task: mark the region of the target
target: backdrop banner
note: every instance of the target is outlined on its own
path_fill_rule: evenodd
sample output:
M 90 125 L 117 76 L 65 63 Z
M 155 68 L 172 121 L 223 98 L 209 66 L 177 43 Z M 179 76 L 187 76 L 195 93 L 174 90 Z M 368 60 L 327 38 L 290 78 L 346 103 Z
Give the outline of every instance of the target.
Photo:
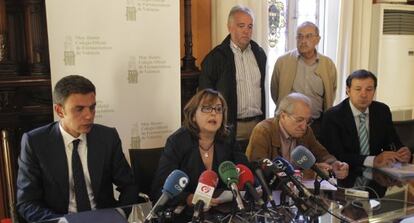
M 168 136 L 180 126 L 180 97 L 179 0 L 112 0 L 108 1 L 94 0 L 46 0 L 47 25 L 50 56 L 52 87 L 62 77 L 73 74 L 80 74 L 91 80 L 97 88 L 97 102 L 95 122 L 117 128 L 122 140 L 124 152 L 128 158 L 127 150 L 131 148 L 152 148 L 163 147 Z

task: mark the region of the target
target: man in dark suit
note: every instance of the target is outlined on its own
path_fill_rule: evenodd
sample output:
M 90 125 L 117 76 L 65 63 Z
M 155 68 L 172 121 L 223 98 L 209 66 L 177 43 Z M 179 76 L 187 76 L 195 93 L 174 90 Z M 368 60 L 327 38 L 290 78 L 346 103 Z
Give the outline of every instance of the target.
M 391 166 L 397 162 L 406 163 L 410 161 L 411 157 L 411 153 L 408 147 L 403 146 L 393 126 L 391 114 L 389 107 L 381 102 L 373 101 L 374 96 L 377 84 L 377 78 L 371 72 L 364 70 L 357 70 L 347 77 L 346 84 L 346 90 L 348 97 L 339 104 L 326 111 L 323 117 L 321 133 L 321 143 L 334 155 L 340 160 L 348 163 L 351 168 L 355 168 L 364 166 L 369 167 L 378 167 Z
M 21 145 L 21 153 L 18 161 L 19 167 L 17 181 L 17 208 L 19 212 L 29 222 L 44 220 L 63 216 L 64 214 L 126 205 L 135 203 L 138 199 L 138 189 L 134 182 L 132 171 L 123 154 L 120 139 L 116 129 L 93 123 L 95 114 L 96 101 L 95 94 L 95 86 L 86 78 L 76 75 L 71 75 L 63 78 L 57 82 L 54 91 L 54 110 L 61 120 L 25 133 L 22 138 Z M 114 183 L 120 193 L 118 202 L 115 200 L 113 190 Z

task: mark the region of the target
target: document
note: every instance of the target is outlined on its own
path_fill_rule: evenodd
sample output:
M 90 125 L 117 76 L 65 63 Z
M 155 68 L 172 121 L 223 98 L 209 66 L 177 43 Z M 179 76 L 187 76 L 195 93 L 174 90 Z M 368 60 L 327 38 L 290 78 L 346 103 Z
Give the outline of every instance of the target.
M 328 182 L 324 180 L 321 182 L 320 189 L 323 190 L 327 190 L 336 191 L 337 189 L 337 188 Z M 314 189 L 314 180 L 303 180 L 302 182 L 306 188 L 310 189 Z
M 399 178 L 407 178 L 414 177 L 414 164 L 403 164 L 397 163 L 399 164 L 394 165 L 391 167 L 387 167 L 377 168 L 380 170 L 391 176 Z

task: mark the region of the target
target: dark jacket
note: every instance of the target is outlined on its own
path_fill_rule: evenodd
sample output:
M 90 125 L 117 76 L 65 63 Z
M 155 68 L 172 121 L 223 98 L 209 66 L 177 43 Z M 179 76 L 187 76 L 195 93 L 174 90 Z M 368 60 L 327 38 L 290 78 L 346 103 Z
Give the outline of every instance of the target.
M 69 183 L 67 159 L 63 139 L 60 131 L 58 121 L 25 133 L 21 142 L 21 153 L 18 161 L 19 167 L 17 181 L 17 208 L 20 214 L 28 221 L 38 221 L 62 216 L 68 212 L 69 196 Z M 87 135 L 87 142 L 88 152 L 87 159 L 89 172 L 95 201 L 98 209 L 121 206 L 136 203 L 138 200 L 138 189 L 135 184 L 132 171 L 123 154 L 119 136 L 116 129 L 94 124 L 91 130 Z M 113 184 L 117 185 L 117 190 L 120 191 L 119 201 L 115 200 L 113 192 Z
M 168 138 L 163 152 L 159 161 L 159 165 L 155 176 L 152 188 L 152 197 L 155 202 L 161 195 L 161 190 L 167 177 L 173 170 L 178 169 L 186 173 L 189 177 L 189 183 L 184 190 L 169 203 L 170 205 L 185 204 L 187 196 L 192 193 L 194 193 L 198 183 L 199 176 L 206 170 L 199 151 L 199 147 L 198 138 L 192 135 L 185 127 L 181 127 Z M 238 144 L 234 139 L 234 137 L 228 137 L 229 139 L 224 140 L 216 139 L 215 143 L 212 170 L 219 175 L 218 168 L 221 163 L 225 161 L 231 161 L 237 164 L 241 163 L 247 166 L 248 162 L 244 153 L 241 152 Z M 225 188 L 226 186 L 219 180 L 218 188 Z
M 332 154 L 338 159 L 348 163 L 352 169 L 363 166 L 363 162 L 367 156 L 363 155 L 360 155 L 360 148 L 358 132 L 348 98 L 325 112 L 322 123 L 321 132 L 321 142 L 328 150 Z M 381 102 L 373 101 L 369 107 L 369 135 L 370 155 L 375 156 L 381 153 L 383 149 L 389 148 L 392 143 L 398 148 L 403 146 L 393 126 L 391 114 L 389 107 Z
M 215 47 L 203 60 L 201 66 L 201 73 L 199 77 L 199 89 L 211 88 L 220 92 L 225 99 L 228 105 L 228 123 L 234 125 L 237 123 L 237 101 L 236 78 L 236 72 L 235 68 L 234 55 L 230 47 L 230 35 L 228 35 L 221 44 Z M 261 108 L 263 115 L 262 120 L 266 116 L 265 104 L 265 84 L 264 86 L 266 70 L 266 55 L 263 49 L 255 42 L 251 40 L 250 42 L 252 50 L 256 59 L 261 75 L 260 87 L 261 87 L 261 101 L 262 108 Z

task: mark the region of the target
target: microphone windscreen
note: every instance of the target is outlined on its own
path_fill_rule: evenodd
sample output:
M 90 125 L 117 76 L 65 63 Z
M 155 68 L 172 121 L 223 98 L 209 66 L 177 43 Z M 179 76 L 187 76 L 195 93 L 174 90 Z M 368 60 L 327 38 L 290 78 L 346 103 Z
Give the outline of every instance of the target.
M 206 170 L 200 175 L 199 179 L 199 183 L 202 183 L 211 187 L 216 187 L 218 183 L 218 177 L 216 173 L 212 170 Z
M 239 178 L 237 170 L 235 164 L 230 161 L 223 161 L 219 166 L 219 175 L 221 179 L 227 186 L 228 187 L 233 183 L 238 184 Z
M 177 195 L 182 192 L 189 182 L 189 178 L 186 173 L 180 170 L 176 169 L 177 170 L 172 171 L 167 178 L 163 186 L 162 193 L 165 194 L 171 198 Z
M 281 156 L 277 156 L 273 161 L 277 168 L 283 170 L 286 174 L 293 175 L 295 173 L 295 169 L 292 164 L 282 157 Z
M 246 166 L 242 164 L 237 164 L 236 166 L 239 172 L 239 181 L 238 186 L 237 184 L 239 190 L 244 190 L 245 186 L 246 183 L 248 182 L 253 185 L 254 179 L 254 177 L 252 171 Z
M 294 163 L 296 165 L 304 169 L 308 169 L 312 167 L 315 163 L 316 159 L 314 155 L 305 147 L 301 145 L 298 145 L 291 153 L 291 159 Z

